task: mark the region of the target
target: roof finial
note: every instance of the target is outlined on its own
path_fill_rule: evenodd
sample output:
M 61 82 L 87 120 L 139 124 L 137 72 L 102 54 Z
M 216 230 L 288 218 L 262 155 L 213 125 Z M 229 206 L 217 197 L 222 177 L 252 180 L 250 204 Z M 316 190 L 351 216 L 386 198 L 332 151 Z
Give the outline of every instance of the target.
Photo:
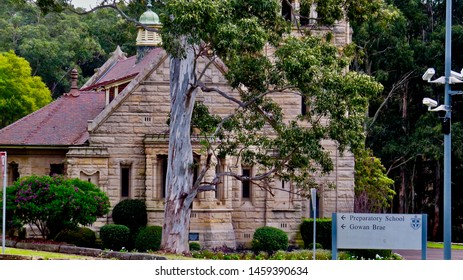
M 148 0 L 148 4 L 147 5 L 148 9 L 151 9 L 153 7 L 151 1 L 152 0 Z

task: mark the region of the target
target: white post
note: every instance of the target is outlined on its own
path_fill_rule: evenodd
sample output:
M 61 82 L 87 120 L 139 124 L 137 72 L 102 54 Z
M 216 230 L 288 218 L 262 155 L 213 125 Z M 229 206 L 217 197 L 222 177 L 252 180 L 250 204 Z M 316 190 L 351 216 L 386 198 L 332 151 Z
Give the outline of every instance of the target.
M 311 198 L 313 214 L 313 260 L 317 259 L 316 258 L 316 190 L 315 188 L 311 188 Z
M 5 245 L 6 225 L 6 195 L 7 175 L 7 165 L 6 167 L 7 161 L 7 154 L 6 152 L 2 152 L 0 153 L 1 157 L 2 172 L 3 180 L 3 202 L 2 223 L 2 254 L 5 254 Z

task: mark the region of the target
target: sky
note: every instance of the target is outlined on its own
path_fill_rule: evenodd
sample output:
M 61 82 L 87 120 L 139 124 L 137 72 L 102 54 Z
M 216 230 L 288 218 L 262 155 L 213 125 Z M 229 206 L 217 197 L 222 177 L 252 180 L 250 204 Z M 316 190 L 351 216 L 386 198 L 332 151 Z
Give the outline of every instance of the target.
M 88 9 L 89 9 L 91 5 L 91 7 L 95 7 L 99 1 L 100 0 L 72 0 L 72 4 L 76 7 L 80 7 Z

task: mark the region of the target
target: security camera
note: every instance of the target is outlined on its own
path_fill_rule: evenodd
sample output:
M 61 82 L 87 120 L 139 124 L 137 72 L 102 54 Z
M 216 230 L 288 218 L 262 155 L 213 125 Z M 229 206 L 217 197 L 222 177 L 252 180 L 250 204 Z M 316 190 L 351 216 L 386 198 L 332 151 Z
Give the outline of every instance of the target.
M 428 68 L 424 74 L 423 73 L 422 79 L 425 81 L 430 81 L 430 80 L 435 74 L 435 69 L 433 68 Z
M 432 108 L 436 107 L 438 103 L 434 100 L 430 98 L 424 98 L 422 102 L 425 105 L 429 108 L 429 110 Z
M 451 73 L 449 81 L 450 84 L 462 83 L 463 81 L 463 74 L 458 72 L 452 71 L 451 72 Z
M 452 70 L 451 73 L 451 77 L 458 78 L 456 79 L 463 80 L 463 76 L 462 73 L 459 73 Z

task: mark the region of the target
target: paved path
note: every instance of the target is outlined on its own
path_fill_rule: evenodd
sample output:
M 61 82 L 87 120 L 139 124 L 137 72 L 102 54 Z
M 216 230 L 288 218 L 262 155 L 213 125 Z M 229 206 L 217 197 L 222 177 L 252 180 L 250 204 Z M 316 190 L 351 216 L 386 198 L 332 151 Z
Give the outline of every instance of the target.
M 404 259 L 409 260 L 421 260 L 421 251 L 419 250 L 395 250 L 393 251 L 401 255 Z M 427 251 L 427 260 L 443 260 L 443 249 L 428 248 Z M 451 257 L 452 260 L 463 260 L 463 250 L 452 250 Z

